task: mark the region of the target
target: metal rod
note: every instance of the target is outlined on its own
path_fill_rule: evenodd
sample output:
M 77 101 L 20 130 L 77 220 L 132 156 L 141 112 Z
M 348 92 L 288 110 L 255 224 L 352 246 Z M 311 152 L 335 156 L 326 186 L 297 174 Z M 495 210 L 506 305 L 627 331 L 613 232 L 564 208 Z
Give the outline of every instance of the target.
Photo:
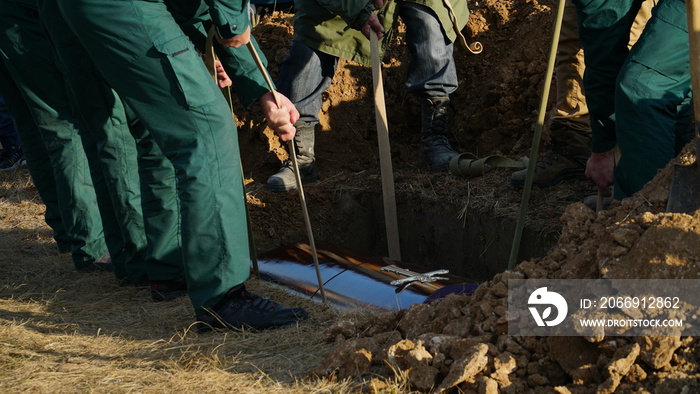
M 327 301 L 318 259 L 317 250 L 315 244 L 310 218 L 308 211 L 301 180 L 299 168 L 296 155 L 294 139 L 290 139 L 288 143 L 289 154 L 293 165 L 293 170 L 300 199 L 307 232 L 318 283 L 323 302 L 327 304 Z M 263 76 L 271 93 L 272 93 L 278 108 L 283 108 L 276 93 L 271 79 L 251 40 L 246 44 L 256 64 Z
M 257 257 L 257 249 L 255 243 L 254 235 L 252 229 L 252 222 L 250 216 L 249 208 L 247 202 L 247 194 L 245 191 L 245 178 L 242 163 L 239 156 L 239 166 L 241 170 L 241 185 L 243 193 L 243 199 L 245 212 L 246 216 L 247 230 L 249 242 L 249 253 L 252 264 L 254 277 L 260 278 L 259 267 L 259 263 Z M 213 25 L 209 30 L 205 45 L 204 63 L 216 83 L 218 83 L 217 74 L 215 64 L 217 56 L 214 51 L 213 42 L 216 31 Z M 235 118 L 231 93 L 231 86 L 226 86 L 226 96 L 231 114 L 235 124 Z
M 516 263 L 524 228 L 524 224 L 532 185 L 534 176 L 534 172 L 539 153 L 539 147 L 549 95 L 558 45 L 565 5 L 565 0 L 559 0 L 551 46 L 549 59 L 545 76 L 543 93 L 540 104 L 537 122 L 535 128 L 524 188 L 521 203 L 518 220 L 516 226 L 511 252 L 508 264 L 508 269 L 512 270 Z

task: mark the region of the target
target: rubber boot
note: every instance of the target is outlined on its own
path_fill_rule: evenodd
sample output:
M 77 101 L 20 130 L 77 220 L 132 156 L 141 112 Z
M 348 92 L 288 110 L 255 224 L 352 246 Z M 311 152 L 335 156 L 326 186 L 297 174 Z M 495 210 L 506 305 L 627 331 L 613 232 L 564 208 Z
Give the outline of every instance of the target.
M 585 170 L 587 161 L 591 154 L 591 140 L 590 135 L 573 130 L 563 125 L 553 124 L 551 128 L 552 143 L 550 149 L 537 161 L 532 184 L 542 188 L 555 185 L 565 180 L 574 179 L 585 179 Z M 522 188 L 525 182 L 527 168 L 513 173 L 510 180 L 513 186 Z
M 315 124 L 303 122 L 295 123 L 296 133 L 294 138 L 296 149 L 297 162 L 299 167 L 302 184 L 312 183 L 318 180 L 317 170 L 314 155 Z M 295 190 L 297 189 L 296 181 L 291 158 L 289 158 L 283 162 L 281 167 L 277 173 L 268 178 L 267 183 L 267 187 L 270 191 L 277 192 L 283 192 Z
M 434 97 L 421 100 L 421 142 L 419 158 L 421 162 L 428 165 L 431 172 L 439 172 L 448 171 L 449 167 L 449 163 L 452 158 L 458 155 L 451 147 L 447 137 L 448 127 L 448 110 L 450 99 L 447 97 Z

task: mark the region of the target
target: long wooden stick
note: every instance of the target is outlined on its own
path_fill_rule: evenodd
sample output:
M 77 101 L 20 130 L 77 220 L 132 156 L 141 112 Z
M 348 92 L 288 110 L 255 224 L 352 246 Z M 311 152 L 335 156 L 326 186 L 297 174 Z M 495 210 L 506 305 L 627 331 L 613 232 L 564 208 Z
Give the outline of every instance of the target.
M 539 111 L 531 148 L 530 159 L 527 170 L 519 214 L 508 264 L 508 269 L 512 270 L 516 264 L 525 223 L 526 214 L 533 180 L 535 167 L 539 154 L 539 147 L 551 84 L 561 28 L 565 4 L 565 0 L 559 0 L 559 3 L 554 28 L 549 58 L 545 75 L 543 91 L 540 104 Z
M 303 214 L 306 226 L 307 236 L 308 236 L 318 283 L 323 302 L 327 303 L 322 277 L 320 270 L 319 262 L 309 215 L 304 193 L 298 164 L 296 155 L 294 139 L 288 140 L 288 148 L 293 167 L 297 187 L 302 207 Z M 278 108 L 283 108 L 276 93 L 272 81 L 253 44 L 252 41 L 248 41 L 247 46 L 266 82 L 270 91 L 275 99 Z
M 389 139 L 388 128 L 383 86 L 377 33 L 370 29 L 370 42 L 372 65 L 372 70 L 375 105 L 376 125 L 378 133 L 378 139 L 383 196 L 385 221 L 389 255 L 390 259 L 401 261 L 399 236 L 395 196 L 394 182 Z

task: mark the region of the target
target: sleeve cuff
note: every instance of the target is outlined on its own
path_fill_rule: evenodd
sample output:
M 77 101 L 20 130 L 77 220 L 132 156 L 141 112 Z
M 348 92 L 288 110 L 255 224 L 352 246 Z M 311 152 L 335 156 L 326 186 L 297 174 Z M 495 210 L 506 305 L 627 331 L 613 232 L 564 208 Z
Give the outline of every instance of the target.
M 366 24 L 372 13 L 375 9 L 373 2 L 370 1 L 365 8 L 361 10 L 352 22 L 348 24 L 352 29 L 359 30 Z
M 244 32 L 250 25 L 247 9 L 247 1 L 246 6 L 241 13 L 235 14 L 231 12 L 225 12 L 217 7 L 211 8 L 211 16 L 216 28 L 218 36 L 223 39 L 230 39 Z

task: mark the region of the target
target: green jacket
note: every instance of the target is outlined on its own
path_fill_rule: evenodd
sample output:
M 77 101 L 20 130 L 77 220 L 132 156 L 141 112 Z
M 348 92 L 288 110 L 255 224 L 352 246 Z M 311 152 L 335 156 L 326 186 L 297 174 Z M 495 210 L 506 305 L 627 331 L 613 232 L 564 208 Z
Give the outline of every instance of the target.
M 294 23 L 294 39 L 322 52 L 357 62 L 366 65 L 370 64 L 370 56 L 369 41 L 358 30 L 365 24 L 374 8 L 373 1 L 361 0 L 295 0 L 296 13 Z M 449 40 L 453 42 L 458 37 L 444 1 L 450 1 L 460 30 L 465 26 L 469 15 L 467 4 L 465 0 L 389 0 L 381 10 L 376 12 L 385 29 L 385 35 L 380 42 L 382 53 L 387 44 L 391 41 L 392 29 L 397 17 L 396 9 L 398 1 L 405 1 L 424 5 L 430 8 L 436 13 Z

